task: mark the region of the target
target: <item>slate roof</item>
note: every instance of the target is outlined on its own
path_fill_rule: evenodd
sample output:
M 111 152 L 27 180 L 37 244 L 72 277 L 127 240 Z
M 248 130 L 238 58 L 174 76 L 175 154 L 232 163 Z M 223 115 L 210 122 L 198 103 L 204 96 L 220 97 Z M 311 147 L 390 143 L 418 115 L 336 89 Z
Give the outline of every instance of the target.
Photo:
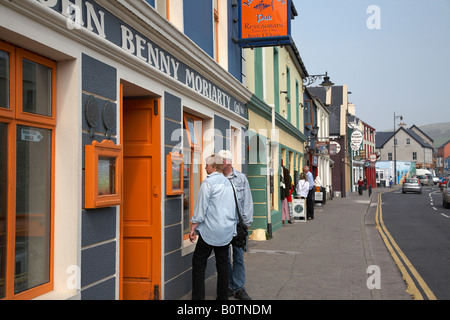
M 376 139 L 375 137 L 376 144 L 376 148 L 378 149 L 383 148 L 386 143 L 392 138 L 394 134 L 393 131 L 389 131 L 391 132 L 376 132 Z M 425 141 L 415 132 L 412 129 L 401 127 L 396 131 L 396 135 L 400 130 L 403 130 L 410 136 L 415 140 L 424 148 L 434 148 L 429 143 Z
M 343 98 L 343 86 L 333 86 L 331 93 L 331 105 L 326 105 L 330 113 L 329 120 L 329 135 L 340 135 L 340 109 L 342 104 Z M 325 105 L 326 99 L 326 94 L 324 88 L 320 86 L 321 87 L 308 87 L 306 90 L 315 96 Z

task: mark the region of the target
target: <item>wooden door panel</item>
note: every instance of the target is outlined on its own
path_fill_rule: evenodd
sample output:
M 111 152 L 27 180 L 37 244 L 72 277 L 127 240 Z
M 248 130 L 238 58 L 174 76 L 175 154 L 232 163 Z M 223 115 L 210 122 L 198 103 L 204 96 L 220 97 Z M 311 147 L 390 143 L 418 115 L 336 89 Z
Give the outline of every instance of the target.
M 149 255 L 151 252 L 152 241 L 148 238 L 129 238 L 124 241 L 123 245 L 124 247 L 124 258 L 125 264 L 123 272 L 124 272 L 124 277 L 137 281 L 145 281 L 149 282 L 148 280 L 151 276 L 151 254 Z
M 160 194 L 154 190 L 160 190 L 160 179 L 161 175 L 159 117 L 153 113 L 154 100 L 124 100 L 123 105 L 123 125 L 124 129 L 123 140 L 124 155 L 123 168 L 123 238 L 122 242 L 123 250 L 122 258 L 123 270 L 123 283 L 122 287 L 124 299 L 154 299 L 154 291 L 158 292 L 161 280 L 161 223 Z
M 128 282 L 124 282 L 123 289 L 123 293 L 124 299 L 129 300 L 152 300 L 154 299 L 153 292 L 153 287 L 151 283 L 147 282 L 143 282 L 127 281 Z
M 126 198 L 124 202 L 124 226 L 131 224 L 143 224 L 152 225 L 151 205 L 152 203 L 151 158 L 124 158 L 124 175 L 127 177 L 124 180 L 124 188 L 126 191 Z

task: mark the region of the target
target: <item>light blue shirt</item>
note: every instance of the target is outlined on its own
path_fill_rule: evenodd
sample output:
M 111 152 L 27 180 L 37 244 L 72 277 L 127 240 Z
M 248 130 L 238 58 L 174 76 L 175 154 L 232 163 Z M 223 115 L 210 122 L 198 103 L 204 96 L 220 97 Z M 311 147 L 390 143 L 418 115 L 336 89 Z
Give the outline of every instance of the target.
M 229 244 L 236 233 L 236 227 L 238 220 L 236 213 L 236 208 L 233 190 L 230 181 L 221 173 L 213 172 L 201 184 L 193 216 L 191 220 L 192 223 L 199 223 L 196 229 L 206 243 L 212 246 L 224 246 Z
M 308 172 L 306 175 L 309 185 L 309 190 L 313 189 L 314 187 L 314 180 L 313 176 L 311 172 Z
M 243 219 L 244 224 L 248 226 L 253 222 L 253 204 L 251 191 L 247 177 L 242 173 L 238 171 L 233 168 L 233 170 L 227 177 L 233 184 L 235 188 L 236 192 L 237 200 L 239 207 L 240 212 Z

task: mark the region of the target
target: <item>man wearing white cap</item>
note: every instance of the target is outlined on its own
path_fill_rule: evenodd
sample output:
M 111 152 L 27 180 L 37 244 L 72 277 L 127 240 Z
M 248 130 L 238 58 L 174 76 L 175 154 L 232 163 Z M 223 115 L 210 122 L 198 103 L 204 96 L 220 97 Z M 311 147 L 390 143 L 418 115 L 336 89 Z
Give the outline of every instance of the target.
M 253 220 L 253 204 L 251 192 L 248 180 L 246 176 L 232 167 L 232 155 L 230 151 L 226 150 L 222 150 L 217 154 L 225 160 L 224 163 L 223 174 L 231 181 L 235 188 L 236 192 L 236 196 L 240 212 L 244 223 L 248 228 L 251 224 Z M 229 296 L 233 296 L 237 299 L 244 300 L 251 300 L 245 289 L 245 278 L 244 253 L 244 249 L 239 247 L 233 246 L 233 263 L 231 263 L 231 259 L 229 259 L 229 270 L 228 274 L 229 278 Z

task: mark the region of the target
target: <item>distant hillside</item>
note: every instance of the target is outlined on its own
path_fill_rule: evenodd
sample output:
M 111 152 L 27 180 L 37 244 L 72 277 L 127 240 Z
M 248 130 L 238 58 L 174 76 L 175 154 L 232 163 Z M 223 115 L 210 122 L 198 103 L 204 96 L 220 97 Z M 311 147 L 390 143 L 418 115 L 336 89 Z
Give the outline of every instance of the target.
M 434 140 L 434 148 L 438 148 L 443 144 L 449 140 L 450 140 L 450 122 L 445 122 L 447 123 L 443 123 L 431 124 L 418 127 L 424 132 L 431 138 Z

